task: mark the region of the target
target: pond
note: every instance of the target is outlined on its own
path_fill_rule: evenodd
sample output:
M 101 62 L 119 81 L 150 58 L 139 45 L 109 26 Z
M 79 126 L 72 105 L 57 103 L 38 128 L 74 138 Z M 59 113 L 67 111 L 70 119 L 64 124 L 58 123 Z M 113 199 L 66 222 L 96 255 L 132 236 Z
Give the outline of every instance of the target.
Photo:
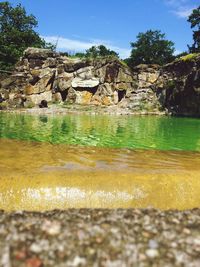
M 82 115 L 78 114 L 47 116 L 0 113 L 0 209 L 11 210 L 45 210 L 75 208 L 140 208 L 152 207 L 163 209 L 178 209 L 183 210 L 200 206 L 200 119 L 150 116 L 120 116 L 98 115 Z

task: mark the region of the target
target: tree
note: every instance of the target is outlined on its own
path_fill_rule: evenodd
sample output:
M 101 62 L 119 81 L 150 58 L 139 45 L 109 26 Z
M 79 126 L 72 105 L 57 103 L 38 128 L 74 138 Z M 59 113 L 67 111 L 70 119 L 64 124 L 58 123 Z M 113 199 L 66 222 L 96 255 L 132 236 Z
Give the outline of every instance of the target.
M 93 46 L 87 50 L 86 51 L 86 57 L 90 57 L 94 58 L 99 57 L 105 57 L 110 56 L 119 57 L 119 55 L 114 51 L 107 48 L 103 45 L 98 45 L 100 46 Z
M 196 29 L 193 32 L 193 38 L 194 42 L 192 46 L 190 47 L 189 45 L 189 49 L 190 53 L 195 53 L 200 52 L 200 5 L 198 8 L 194 9 L 191 15 L 189 16 L 188 21 L 189 22 L 191 23 L 191 28 Z
M 5 1 L 0 3 L 0 69 L 11 69 L 26 48 L 31 46 L 34 47 L 44 48 L 48 47 L 48 48 L 52 47 L 51 45 L 46 43 L 34 30 L 38 23 L 36 19 L 33 15 L 27 15 L 26 11 L 20 4 L 15 7 L 11 6 L 9 2 Z
M 132 50 L 131 55 L 129 59 L 126 59 L 126 61 L 130 67 L 133 67 L 140 64 L 157 64 L 162 65 L 167 63 L 173 60 L 174 57 L 173 54 L 175 50 L 174 45 L 174 43 L 165 39 L 165 34 L 161 33 L 161 31 L 157 30 L 156 31 L 148 30 L 147 32 L 143 33 L 139 33 L 137 37 L 137 41 L 131 43 Z

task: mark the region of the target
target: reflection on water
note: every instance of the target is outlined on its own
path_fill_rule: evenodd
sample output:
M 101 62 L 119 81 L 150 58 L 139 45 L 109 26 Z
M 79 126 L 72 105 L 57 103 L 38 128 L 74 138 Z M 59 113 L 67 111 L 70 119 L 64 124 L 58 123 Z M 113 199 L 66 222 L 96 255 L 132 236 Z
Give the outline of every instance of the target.
M 0 114 L 0 138 L 8 138 L 24 140 L 47 142 L 55 144 L 72 144 L 88 146 L 119 148 L 146 149 L 173 150 L 181 150 L 200 151 L 200 119 L 160 117 L 147 116 L 143 117 L 139 116 L 130 116 L 86 115 L 39 116 L 7 114 Z
M 152 206 L 156 208 L 167 209 L 183 209 L 199 207 L 200 203 L 200 154 L 195 152 L 145 150 L 112 149 L 89 147 L 82 147 L 71 145 L 42 143 L 2 139 L 0 141 L 0 209 L 13 210 L 25 209 L 28 210 L 49 210 L 57 208 L 65 209 L 70 207 L 81 208 L 94 208 L 145 207 Z

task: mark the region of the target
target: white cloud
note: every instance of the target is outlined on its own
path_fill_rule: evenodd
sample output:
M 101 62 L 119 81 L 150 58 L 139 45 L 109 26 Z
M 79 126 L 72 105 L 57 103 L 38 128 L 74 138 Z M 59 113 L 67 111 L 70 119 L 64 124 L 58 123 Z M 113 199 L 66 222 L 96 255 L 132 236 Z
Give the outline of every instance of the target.
M 183 18 L 188 18 L 191 14 L 194 8 L 183 8 L 185 9 L 181 8 L 175 11 L 172 12 L 175 13 L 178 17 Z
M 84 41 L 55 36 L 43 36 L 41 37 L 45 39 L 45 41 L 50 42 L 54 44 L 57 44 L 57 49 L 60 51 L 80 52 L 84 52 L 85 50 L 90 48 L 92 46 L 104 45 L 108 48 L 115 51 L 119 54 L 121 58 L 126 58 L 130 56 L 131 49 L 122 48 L 114 45 L 109 41 L 105 40 L 98 40 L 94 39 L 86 41 Z
M 183 52 L 180 50 L 176 49 L 174 53 L 175 56 L 181 54 Z
M 167 5 L 171 7 L 172 11 L 171 9 L 172 14 L 173 12 L 177 17 L 182 18 L 188 18 L 188 17 L 196 7 L 195 5 L 191 6 L 191 1 L 189 0 L 164 0 Z

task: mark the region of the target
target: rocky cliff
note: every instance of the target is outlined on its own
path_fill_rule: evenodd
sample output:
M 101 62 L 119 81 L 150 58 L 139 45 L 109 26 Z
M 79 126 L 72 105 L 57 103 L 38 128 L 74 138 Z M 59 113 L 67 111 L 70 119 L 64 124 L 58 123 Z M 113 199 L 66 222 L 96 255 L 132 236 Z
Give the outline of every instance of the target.
M 162 68 L 156 65 L 139 65 L 132 71 L 122 62 L 115 58 L 85 59 L 69 58 L 49 50 L 30 48 L 25 51 L 23 56 L 16 66 L 14 72 L 8 77 L 0 80 L 0 108 L 29 108 L 40 105 L 43 100 L 47 101 L 50 104 L 54 103 L 95 106 L 104 107 L 115 110 L 120 109 L 129 112 L 155 112 L 164 111 L 174 113 L 200 115 L 200 55 L 186 60 L 180 60 L 167 65 Z

